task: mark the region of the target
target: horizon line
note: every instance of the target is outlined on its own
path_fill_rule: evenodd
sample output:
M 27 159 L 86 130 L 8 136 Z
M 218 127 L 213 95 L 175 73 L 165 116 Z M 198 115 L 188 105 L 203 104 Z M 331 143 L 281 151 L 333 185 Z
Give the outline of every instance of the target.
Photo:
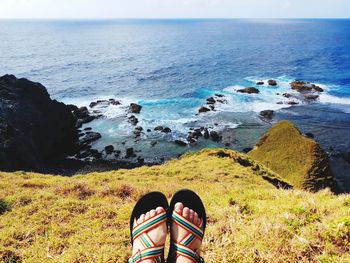
M 136 18 L 138 17 L 112 18 L 105 18 L 101 17 L 101 18 L 95 17 L 97 18 L 91 17 L 92 18 L 86 17 L 57 17 L 58 18 L 52 17 L 43 18 L 37 17 L 19 18 L 15 17 L 11 18 L 1 18 L 0 16 L 0 20 L 346 20 L 350 19 L 350 17 L 269 17 L 271 18 L 265 17 L 258 18 L 256 17 L 238 17 L 234 18 L 226 17 L 177 17 L 179 18 L 173 17 L 158 17 L 150 18 L 146 17 L 142 18 L 142 17 Z

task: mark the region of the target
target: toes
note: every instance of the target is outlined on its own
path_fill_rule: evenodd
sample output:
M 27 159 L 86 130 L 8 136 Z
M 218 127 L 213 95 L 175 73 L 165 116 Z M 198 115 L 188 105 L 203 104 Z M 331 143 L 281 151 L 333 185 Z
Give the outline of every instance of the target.
M 194 212 L 191 208 L 190 210 L 190 212 L 189 219 L 192 223 L 194 219 Z
M 156 209 L 156 213 L 159 214 L 165 211 L 163 207 L 157 207 Z
M 133 226 L 135 226 L 133 227 L 137 226 L 137 221 L 135 217 L 134 220 Z
M 183 209 L 184 209 L 184 205 L 181 203 L 179 202 L 175 204 L 175 210 L 176 212 L 181 214 Z
M 195 212 L 194 215 L 193 223 L 197 226 L 198 226 L 200 221 L 199 218 L 198 214 Z
M 154 209 L 153 208 L 150 212 L 150 217 L 154 217 L 156 214 L 156 210 Z
M 183 217 L 186 217 L 184 218 L 189 219 L 190 215 L 190 209 L 187 207 L 186 206 L 183 210 Z
M 147 212 L 145 215 L 145 220 L 148 220 L 150 217 L 150 212 Z
M 145 219 L 145 215 L 143 214 L 142 214 L 137 221 L 138 225 L 139 224 L 143 223 Z

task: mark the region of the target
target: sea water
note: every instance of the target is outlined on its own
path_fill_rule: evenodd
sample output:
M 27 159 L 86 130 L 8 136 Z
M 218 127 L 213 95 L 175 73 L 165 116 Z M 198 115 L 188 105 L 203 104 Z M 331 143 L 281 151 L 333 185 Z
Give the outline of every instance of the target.
M 122 152 L 119 158 L 124 158 L 126 148 L 133 147 L 139 156 L 150 162 L 170 159 L 190 150 L 198 150 L 204 147 L 226 147 L 238 150 L 253 146 L 257 139 L 275 122 L 281 119 L 289 119 L 298 125 L 302 132 L 312 132 L 328 153 L 349 153 L 350 147 L 350 20 L 196 20 L 12 20 L 0 20 L 0 74 L 14 74 L 44 84 L 54 99 L 80 106 L 88 106 L 91 101 L 114 98 L 123 104 L 97 108 L 104 116 L 85 126 L 103 134 L 101 140 L 94 142 L 93 147 L 100 150 L 110 143 Z M 291 91 L 289 83 L 295 79 L 306 80 L 321 86 L 326 91 L 314 102 L 297 101 L 299 105 L 277 104 L 286 101 L 282 94 Z M 185 140 L 190 128 L 208 127 L 225 133 L 225 140 L 219 143 L 202 139 L 195 146 L 181 147 L 173 143 L 175 139 Z M 140 140 L 135 140 L 132 126 L 127 120 L 127 107 L 133 101 L 143 106 L 138 118 L 143 130 Z M 198 115 L 198 108 L 206 104 L 206 99 L 217 93 L 225 95 L 227 103 L 218 105 L 215 111 Z M 350 185 L 349 166 L 339 158 L 334 158 L 333 165 L 342 184 Z M 277 114 L 271 123 L 258 117 L 261 110 L 274 110 Z M 251 95 L 237 93 L 237 89 L 253 86 L 259 87 L 260 93 Z M 273 87 L 266 85 L 256 86 L 256 81 L 276 79 L 279 86 Z M 160 125 L 171 128 L 172 132 L 168 134 L 153 131 L 154 127 Z

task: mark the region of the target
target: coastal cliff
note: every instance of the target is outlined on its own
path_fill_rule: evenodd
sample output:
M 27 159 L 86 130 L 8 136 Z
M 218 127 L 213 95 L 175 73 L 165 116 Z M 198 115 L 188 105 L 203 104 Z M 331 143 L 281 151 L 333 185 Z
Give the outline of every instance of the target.
M 0 76 L 0 170 L 12 171 L 21 170 L 26 170 L 43 171 L 45 167 L 53 165 L 75 151 L 78 134 L 75 127 L 76 121 L 73 115 L 70 107 L 62 103 L 51 99 L 45 87 L 39 83 L 32 82 L 26 79 L 19 79 L 12 75 Z

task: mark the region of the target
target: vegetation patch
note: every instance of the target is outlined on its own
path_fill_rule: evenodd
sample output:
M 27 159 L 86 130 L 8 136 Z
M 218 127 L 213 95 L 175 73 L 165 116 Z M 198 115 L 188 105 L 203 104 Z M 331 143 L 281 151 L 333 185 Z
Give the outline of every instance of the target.
M 5 201 L 4 199 L 0 199 L 0 215 L 4 214 L 5 212 L 10 210 L 10 206 L 9 202 Z

